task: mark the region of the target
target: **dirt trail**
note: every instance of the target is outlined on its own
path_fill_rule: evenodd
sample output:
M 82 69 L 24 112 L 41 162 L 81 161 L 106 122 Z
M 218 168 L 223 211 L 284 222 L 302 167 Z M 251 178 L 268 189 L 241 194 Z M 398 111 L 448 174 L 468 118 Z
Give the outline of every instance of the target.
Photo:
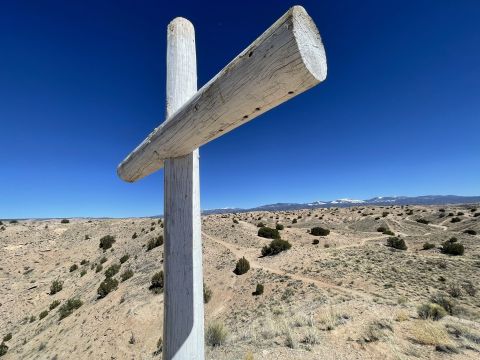
M 217 243 L 223 246 L 233 253 L 238 258 L 245 256 L 250 263 L 250 267 L 260 269 L 279 275 L 284 276 L 307 283 L 314 284 L 320 288 L 327 289 L 331 289 L 351 296 L 355 295 L 364 299 L 371 300 L 371 296 L 365 293 L 353 289 L 349 289 L 316 279 L 314 279 L 296 274 L 287 272 L 278 268 L 275 268 L 261 264 L 257 260 L 245 254 L 250 250 L 237 245 L 229 243 L 214 237 L 208 234 L 203 233 L 204 236 Z

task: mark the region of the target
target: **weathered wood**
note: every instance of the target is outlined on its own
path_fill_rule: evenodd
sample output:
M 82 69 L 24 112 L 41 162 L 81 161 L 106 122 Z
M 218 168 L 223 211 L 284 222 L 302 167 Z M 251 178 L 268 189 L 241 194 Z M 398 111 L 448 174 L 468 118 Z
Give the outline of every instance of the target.
M 167 114 L 167 120 L 151 133 L 118 167 L 117 173 L 125 181 L 132 182 L 144 177 L 161 168 L 167 158 L 182 156 L 191 152 L 200 146 L 226 133 L 314 86 L 326 78 L 327 66 L 324 48 L 318 31 L 313 21 L 302 7 L 296 6 L 291 9 L 195 94 L 191 99 L 173 114 Z
M 164 269 L 164 329 L 163 360 L 204 359 L 204 316 L 201 230 L 199 183 L 199 163 L 198 148 L 192 152 L 179 158 L 165 160 L 164 186 L 165 190 L 164 207 L 165 223 L 164 232 L 165 236 Z M 176 17 L 168 26 L 167 47 L 167 117 L 172 114 L 194 95 L 197 89 L 196 61 L 194 28 L 188 20 Z

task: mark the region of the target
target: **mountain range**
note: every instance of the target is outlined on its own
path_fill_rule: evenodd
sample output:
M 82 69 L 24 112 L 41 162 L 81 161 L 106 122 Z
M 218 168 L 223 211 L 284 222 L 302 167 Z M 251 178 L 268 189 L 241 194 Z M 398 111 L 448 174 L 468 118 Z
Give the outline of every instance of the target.
M 217 214 L 237 212 L 258 211 L 278 211 L 304 209 L 336 207 L 365 206 L 377 205 L 379 206 L 402 205 L 438 205 L 455 204 L 480 203 L 480 196 L 435 195 L 426 195 L 413 197 L 405 196 L 394 196 L 376 197 L 365 200 L 360 200 L 344 198 L 331 201 L 315 201 L 308 203 L 279 203 L 263 205 L 252 208 L 227 208 L 203 210 L 202 214 Z

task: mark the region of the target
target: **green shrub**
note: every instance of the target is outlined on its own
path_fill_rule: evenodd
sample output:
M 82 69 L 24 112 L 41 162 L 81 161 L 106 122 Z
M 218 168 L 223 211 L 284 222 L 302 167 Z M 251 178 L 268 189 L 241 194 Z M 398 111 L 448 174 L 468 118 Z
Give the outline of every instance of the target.
M 122 273 L 121 276 L 121 281 L 123 282 L 131 278 L 131 276 L 132 278 L 134 273 L 133 270 L 129 269 L 128 269 Z
M 204 303 L 207 304 L 210 300 L 213 294 L 211 289 L 204 283 L 203 286 L 203 295 Z
M 389 212 L 383 212 L 382 215 L 382 217 L 387 217 L 389 214 Z
M 407 250 L 407 247 L 405 241 L 401 238 L 395 237 L 391 237 L 387 239 L 387 246 L 397 249 L 402 250 Z
M 105 274 L 106 278 L 110 278 L 117 274 L 119 271 L 121 267 L 121 265 L 119 264 L 112 264 L 105 272 Z
M 427 250 L 435 248 L 435 244 L 430 243 L 426 242 L 423 245 L 423 250 Z
M 263 222 L 259 222 L 258 224 L 257 222 L 257 227 L 261 228 L 259 227 L 265 227 L 265 224 Z
M 386 230 L 382 233 L 385 235 L 393 236 L 395 235 L 394 232 L 393 232 L 390 230 Z
M 136 239 L 138 236 L 136 232 L 134 232 L 133 236 L 132 234 L 132 239 Z
M 114 236 L 110 235 L 105 235 L 107 236 L 103 236 L 100 240 L 99 247 L 105 251 L 110 248 L 111 248 L 113 244 L 116 241 Z
M 61 320 L 70 315 L 77 309 L 83 305 L 83 303 L 80 299 L 76 298 L 71 298 L 61 306 L 60 305 L 59 312 L 59 316 L 60 320 Z
M 7 355 L 8 349 L 9 347 L 3 342 L 0 345 L 0 357 L 5 355 L 6 353 Z
M 238 224 L 239 223 L 237 219 L 234 218 L 233 221 L 234 224 Z
M 78 269 L 78 265 L 74 264 L 70 267 L 69 271 L 72 272 Z
M 448 241 L 448 242 L 453 243 L 457 242 L 459 240 L 455 237 L 451 237 Z
M 456 306 L 454 300 L 450 298 L 446 295 L 440 292 L 437 293 L 431 296 L 430 300 L 431 302 L 439 305 L 444 309 L 451 315 L 452 315 Z
M 49 305 L 49 309 L 51 310 L 55 309 L 59 304 L 60 306 L 60 302 L 59 300 L 55 300 Z
M 214 347 L 221 346 L 225 344 L 228 336 L 228 332 L 223 324 L 219 322 L 215 322 L 210 324 L 209 324 L 206 330 L 205 334 L 205 338 L 207 345 Z
M 54 280 L 51 285 L 50 290 L 50 295 L 53 295 L 59 292 L 63 289 L 63 281 L 58 280 Z
M 446 254 L 457 256 L 458 255 L 463 255 L 464 253 L 464 247 L 462 244 L 458 243 L 453 243 L 448 241 L 442 244 L 442 252 Z
M 98 264 L 95 269 L 96 274 L 97 273 L 103 270 L 103 266 L 100 264 Z
M 32 315 L 31 317 L 30 315 L 29 322 L 32 323 L 35 321 L 36 321 L 36 317 Z
M 262 295 L 264 291 L 264 287 L 263 284 L 257 284 L 256 287 L 256 289 L 254 293 L 252 294 L 256 296 Z
M 86 269 L 82 269 L 82 271 L 80 273 L 80 277 L 84 277 L 82 276 L 86 275 L 87 271 Z
M 456 223 L 461 221 L 461 219 L 457 217 L 453 217 L 451 220 L 451 223 Z
M 313 227 L 310 232 L 311 235 L 316 236 L 327 236 L 330 232 L 330 230 L 322 228 L 323 227 Z
M 267 227 L 261 227 L 258 231 L 258 236 L 265 238 L 272 239 L 280 239 L 280 234 L 278 230 Z
M 470 235 L 475 235 L 477 234 L 475 230 L 469 229 L 468 229 L 463 232 Z
M 12 333 L 9 333 L 5 335 L 3 339 L 3 342 L 6 342 L 12 339 Z
M 428 224 L 431 222 L 425 219 L 417 219 L 416 222 L 423 224 Z
M 312 243 L 314 245 L 318 245 L 320 241 L 318 239 L 314 239 Z
M 297 223 L 297 219 L 293 219 L 292 222 L 292 224 L 296 224 Z
M 164 282 L 164 275 L 163 271 L 161 271 L 154 274 L 151 279 L 151 285 L 149 288 L 150 290 L 156 294 L 163 292 Z
M 439 320 L 440 319 L 447 315 L 447 311 L 441 306 L 435 303 L 427 303 L 429 304 L 424 304 L 419 307 L 418 307 L 417 311 L 420 318 L 425 319 Z
M 480 216 L 480 212 L 478 212 L 474 214 L 473 217 L 479 217 Z
M 277 223 L 276 226 L 276 230 L 280 230 L 278 231 L 283 230 L 284 230 L 284 225 Z
M 103 298 L 109 294 L 111 292 L 117 289 L 118 287 L 118 282 L 115 278 L 107 277 L 100 285 L 98 289 L 97 290 L 98 297 L 99 299 Z
M 100 261 L 101 264 L 105 263 L 107 260 L 107 259 L 105 256 L 101 258 Z
M 80 262 L 80 265 L 85 265 L 89 263 L 88 260 L 84 259 Z
M 163 245 L 164 241 L 163 237 L 162 235 L 158 236 L 158 237 L 150 239 L 148 243 L 147 244 L 147 250 L 145 251 L 149 251 L 153 249 L 162 245 Z
M 263 257 L 264 256 L 272 256 L 277 254 L 283 251 L 287 250 L 291 248 L 291 244 L 288 241 L 279 239 L 274 239 L 268 246 L 264 246 L 261 252 Z
M 15 220 L 10 220 L 9 223 L 12 224 L 18 224 L 18 220 L 13 219 Z
M 61 222 L 62 224 L 66 224 L 70 222 L 68 219 L 62 219 Z
M 122 264 L 126 262 L 129 258 L 129 256 L 130 255 L 126 254 L 120 258 L 120 263 Z
M 42 311 L 39 315 L 39 319 L 41 319 L 45 318 L 48 314 L 49 312 L 46 310 Z
M 377 232 L 381 232 L 382 233 L 388 230 L 386 229 L 388 228 L 386 228 L 382 226 L 383 227 L 378 227 L 377 230 Z
M 250 269 L 250 265 L 248 261 L 245 257 L 243 257 L 237 261 L 235 270 L 234 271 L 235 274 L 237 275 L 241 275 L 246 273 Z

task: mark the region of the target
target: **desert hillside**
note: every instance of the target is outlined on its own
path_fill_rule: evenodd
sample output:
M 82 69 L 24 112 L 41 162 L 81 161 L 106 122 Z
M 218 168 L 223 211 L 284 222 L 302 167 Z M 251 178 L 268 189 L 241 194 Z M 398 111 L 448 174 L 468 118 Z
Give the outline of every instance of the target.
M 204 268 L 206 302 L 207 359 L 479 359 L 480 350 L 480 205 L 456 206 L 430 206 L 358 207 L 211 215 L 202 217 Z M 163 311 L 162 279 L 163 229 L 162 219 L 90 219 L 1 221 L 0 230 L 0 335 L 2 359 L 160 359 Z M 249 271 L 240 275 L 234 273 L 237 262 L 242 256 L 249 262 Z M 280 245 L 263 250 L 278 233 L 291 247 L 277 241 Z M 262 226 L 277 230 L 264 230 L 262 238 L 258 233 Z

